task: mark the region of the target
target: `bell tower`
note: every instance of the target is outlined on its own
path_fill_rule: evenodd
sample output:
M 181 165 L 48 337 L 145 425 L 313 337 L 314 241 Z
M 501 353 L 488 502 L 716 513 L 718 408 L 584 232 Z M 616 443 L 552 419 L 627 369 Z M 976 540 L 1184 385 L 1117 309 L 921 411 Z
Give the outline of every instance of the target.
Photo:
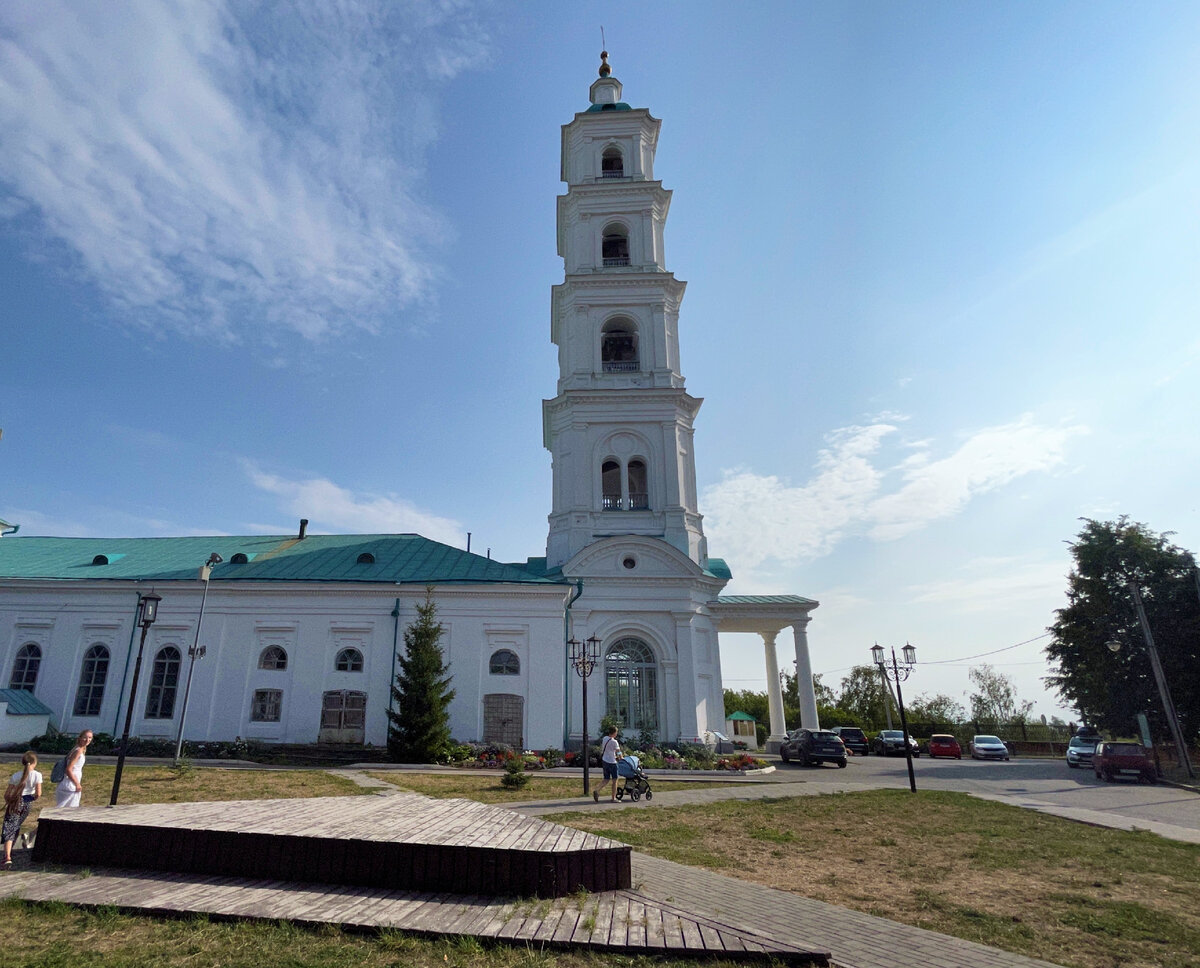
M 664 233 L 671 195 L 653 175 L 660 120 L 621 101 L 622 83 L 612 75 L 604 51 L 597 81 L 590 86 L 590 106 L 562 128 L 561 177 L 568 187 L 557 203 L 557 249 L 565 264 L 565 280 L 552 289 L 551 339 L 558 349 L 559 373 L 556 397 L 543 402 L 543 443 L 553 456 L 553 494 L 547 545 L 547 567 L 559 568 L 589 544 L 620 534 L 662 539 L 703 569 L 707 562 L 707 549 L 698 512 L 692 426 L 702 401 L 687 394 L 680 366 L 677 318 L 686 285 L 665 268 Z

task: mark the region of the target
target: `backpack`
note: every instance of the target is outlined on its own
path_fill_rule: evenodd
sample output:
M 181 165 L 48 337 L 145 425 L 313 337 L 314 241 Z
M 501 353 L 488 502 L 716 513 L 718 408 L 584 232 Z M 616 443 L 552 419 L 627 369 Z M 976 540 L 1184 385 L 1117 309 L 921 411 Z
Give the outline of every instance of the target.
M 67 763 L 70 753 L 55 763 L 51 771 L 50 778 L 53 783 L 60 783 L 65 779 Z

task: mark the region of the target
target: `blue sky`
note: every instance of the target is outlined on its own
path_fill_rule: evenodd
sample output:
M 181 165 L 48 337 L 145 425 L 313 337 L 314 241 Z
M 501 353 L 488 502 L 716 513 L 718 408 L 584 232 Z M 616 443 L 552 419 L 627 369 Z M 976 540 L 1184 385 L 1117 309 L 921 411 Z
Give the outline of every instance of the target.
M 965 703 L 968 669 L 988 660 L 1046 715 L 1062 711 L 1043 687 L 1042 633 L 1062 600 L 1079 516 L 1132 516 L 1200 551 L 1196 489 L 1200 279 L 1200 6 L 1169 3 L 641 3 L 611 10 L 555 3 L 14 3 L 0 5 L 0 516 L 32 535 L 149 535 L 292 532 L 302 515 L 323 532 L 414 532 L 511 561 L 544 553 L 551 463 L 541 444 L 540 401 L 556 392 L 548 294 L 564 271 L 554 248 L 560 126 L 586 105 L 603 29 L 627 101 L 664 120 L 655 174 L 673 191 L 666 263 L 688 286 L 679 329 L 688 390 L 706 400 L 697 422 L 697 468 L 710 551 L 732 565 L 731 593 L 799 593 L 822 601 L 809 630 L 814 669 L 833 685 L 875 642 L 919 648 L 910 693 L 942 692 Z M 761 689 L 764 671 L 757 638 L 730 636 L 721 646 L 727 686 Z

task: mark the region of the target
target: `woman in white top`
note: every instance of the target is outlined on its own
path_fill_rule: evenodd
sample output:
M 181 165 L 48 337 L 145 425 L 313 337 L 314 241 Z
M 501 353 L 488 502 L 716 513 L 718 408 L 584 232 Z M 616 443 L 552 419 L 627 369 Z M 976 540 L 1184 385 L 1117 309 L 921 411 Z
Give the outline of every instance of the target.
M 4 855 L 3 868 L 8 869 L 12 866 L 11 853 L 13 844 L 23 823 L 28 816 L 32 802 L 40 798 L 42 791 L 42 774 L 36 770 L 37 756 L 33 751 L 27 751 L 22 758 L 23 769 L 13 774 L 9 782 L 5 795 L 6 811 L 2 828 Z
M 84 730 L 79 735 L 75 746 L 68 756 L 64 779 L 56 788 L 56 807 L 80 807 L 82 790 L 82 771 L 86 760 L 85 751 L 88 745 L 92 742 L 93 734 L 91 730 Z

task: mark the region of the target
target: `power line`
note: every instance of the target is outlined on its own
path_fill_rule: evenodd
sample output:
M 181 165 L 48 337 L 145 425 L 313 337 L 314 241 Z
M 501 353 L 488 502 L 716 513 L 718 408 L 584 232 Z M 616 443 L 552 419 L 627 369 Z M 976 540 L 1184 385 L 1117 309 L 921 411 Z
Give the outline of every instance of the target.
M 1010 646 L 986 652 L 953 659 L 943 660 L 921 663 L 925 665 L 948 664 L 962 662 L 973 659 L 1001 653 L 1005 652 L 1036 641 L 1052 634 L 1048 631 Z
M 982 653 L 944 660 L 926 661 L 918 664 L 925 666 L 938 665 L 953 665 L 963 663 L 970 660 L 1006 652 L 1050 636 L 1052 632 L 1048 631 L 1006 647 Z M 856 666 L 852 666 L 830 670 L 823 670 L 815 674 L 822 676 L 834 675 L 849 671 Z M 1037 662 L 1021 663 L 997 663 L 1001 665 L 1039 664 L 1041 660 Z M 733 681 L 753 681 L 751 680 L 729 680 Z

